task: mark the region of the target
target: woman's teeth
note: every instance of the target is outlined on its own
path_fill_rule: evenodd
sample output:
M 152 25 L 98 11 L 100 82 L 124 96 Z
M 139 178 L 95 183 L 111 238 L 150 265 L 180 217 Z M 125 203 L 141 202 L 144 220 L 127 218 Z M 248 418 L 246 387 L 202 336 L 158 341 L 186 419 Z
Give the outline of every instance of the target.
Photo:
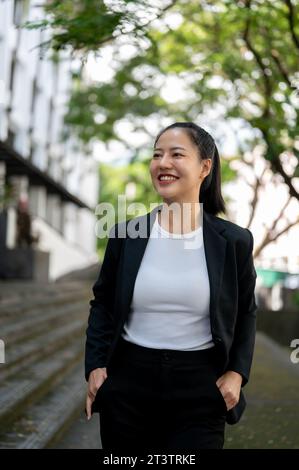
M 161 181 L 166 180 L 175 180 L 178 178 L 174 177 L 166 176 L 162 176 L 159 178 Z

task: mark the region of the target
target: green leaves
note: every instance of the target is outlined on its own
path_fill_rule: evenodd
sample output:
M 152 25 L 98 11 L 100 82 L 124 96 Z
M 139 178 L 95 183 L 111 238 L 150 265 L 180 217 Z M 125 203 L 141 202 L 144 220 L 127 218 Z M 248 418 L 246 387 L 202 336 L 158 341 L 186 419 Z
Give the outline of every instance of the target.
M 95 52 L 104 45 L 114 41 L 116 37 L 130 33 L 132 36 L 141 37 L 146 34 L 146 22 L 143 21 L 141 13 L 154 15 L 160 11 L 143 0 L 119 0 L 115 2 L 99 0 L 48 0 L 43 7 L 46 14 L 46 19 L 42 20 L 33 21 L 25 23 L 25 27 L 30 29 L 35 28 L 50 28 L 52 33 L 52 37 L 48 44 L 53 49 L 57 51 L 69 48 L 75 54 L 80 53 L 82 57 L 92 51 Z
M 294 154 L 295 141 L 299 134 L 298 115 L 298 98 L 294 97 L 294 84 L 298 75 L 299 51 L 299 2 L 283 0 L 218 0 L 213 2 L 193 0 L 162 1 L 159 8 L 152 6 L 149 2 L 134 0 L 107 2 L 96 0 L 67 0 L 63 2 L 52 0 L 46 3 L 47 19 L 30 26 L 42 28 L 50 26 L 53 31 L 51 45 L 56 51 L 69 46 L 74 53 L 84 55 L 97 51 L 108 43 L 115 46 L 114 63 L 115 74 L 109 83 L 98 83 L 88 87 L 80 82 L 70 102 L 69 112 L 66 121 L 85 144 L 96 138 L 103 141 L 119 138 L 115 130 L 117 122 L 128 118 L 134 123 L 151 116 L 170 116 L 174 119 L 196 120 L 210 109 L 223 109 L 223 117 L 228 120 L 237 118 L 254 131 L 258 129 L 261 141 L 265 144 L 265 157 L 276 164 L 273 169 L 281 172 L 279 160 L 282 152 L 288 151 Z M 168 77 L 180 77 L 186 91 L 185 98 L 174 100 L 170 103 L 164 98 L 165 84 Z M 118 54 L 119 40 L 125 37 L 137 47 L 135 57 L 125 60 Z M 294 195 L 298 196 L 289 176 L 282 172 L 283 177 Z M 170 12 L 181 16 L 181 21 L 175 26 L 171 26 Z M 174 97 L 180 96 L 180 88 L 173 93 Z M 152 22 L 158 15 L 160 21 Z

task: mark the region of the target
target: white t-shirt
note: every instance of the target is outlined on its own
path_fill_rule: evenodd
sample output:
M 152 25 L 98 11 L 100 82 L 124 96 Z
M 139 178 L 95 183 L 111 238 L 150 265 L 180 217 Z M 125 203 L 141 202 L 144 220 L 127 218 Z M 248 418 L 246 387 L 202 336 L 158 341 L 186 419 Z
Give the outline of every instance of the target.
M 156 216 L 142 261 L 136 279 L 132 299 L 129 318 L 124 325 L 123 338 L 128 341 L 145 347 L 162 349 L 193 350 L 206 349 L 214 346 L 211 333 L 209 308 L 210 298 L 210 288 L 204 248 L 202 226 L 193 231 L 183 234 L 170 233 L 161 227 Z

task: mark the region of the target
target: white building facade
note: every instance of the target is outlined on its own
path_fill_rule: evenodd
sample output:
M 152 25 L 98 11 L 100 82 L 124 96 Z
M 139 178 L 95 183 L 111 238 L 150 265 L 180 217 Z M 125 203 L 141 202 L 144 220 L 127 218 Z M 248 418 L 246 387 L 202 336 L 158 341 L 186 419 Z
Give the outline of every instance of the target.
M 96 252 L 95 221 L 94 211 L 98 197 L 98 164 L 91 156 L 84 154 L 82 147 L 75 137 L 63 139 L 62 135 L 65 130 L 64 120 L 72 86 L 72 71 L 74 65 L 66 53 L 54 62 L 47 51 L 42 58 L 39 44 L 49 39 L 49 32 L 38 29 L 30 30 L 19 26 L 25 22 L 43 18 L 42 2 L 18 0 L 6 0 L 0 2 L 0 177 L 3 184 L 13 186 L 15 196 L 27 199 L 32 220 L 33 231 L 39 236 L 36 249 L 50 253 L 49 278 L 54 279 L 72 270 L 86 267 L 97 260 Z M 13 250 L 15 243 L 15 209 L 11 203 L 8 208 L 8 220 L 5 237 L 7 247 Z

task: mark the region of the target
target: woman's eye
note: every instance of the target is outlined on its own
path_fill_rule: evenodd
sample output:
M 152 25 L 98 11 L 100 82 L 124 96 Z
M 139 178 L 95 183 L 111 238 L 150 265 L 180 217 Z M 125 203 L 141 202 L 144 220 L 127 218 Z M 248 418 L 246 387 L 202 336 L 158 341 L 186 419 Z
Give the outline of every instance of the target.
M 153 153 L 153 158 L 157 158 L 161 156 L 162 156 L 162 155 L 155 153 L 154 155 Z M 183 156 L 181 153 L 177 152 L 172 155 L 174 156 Z

